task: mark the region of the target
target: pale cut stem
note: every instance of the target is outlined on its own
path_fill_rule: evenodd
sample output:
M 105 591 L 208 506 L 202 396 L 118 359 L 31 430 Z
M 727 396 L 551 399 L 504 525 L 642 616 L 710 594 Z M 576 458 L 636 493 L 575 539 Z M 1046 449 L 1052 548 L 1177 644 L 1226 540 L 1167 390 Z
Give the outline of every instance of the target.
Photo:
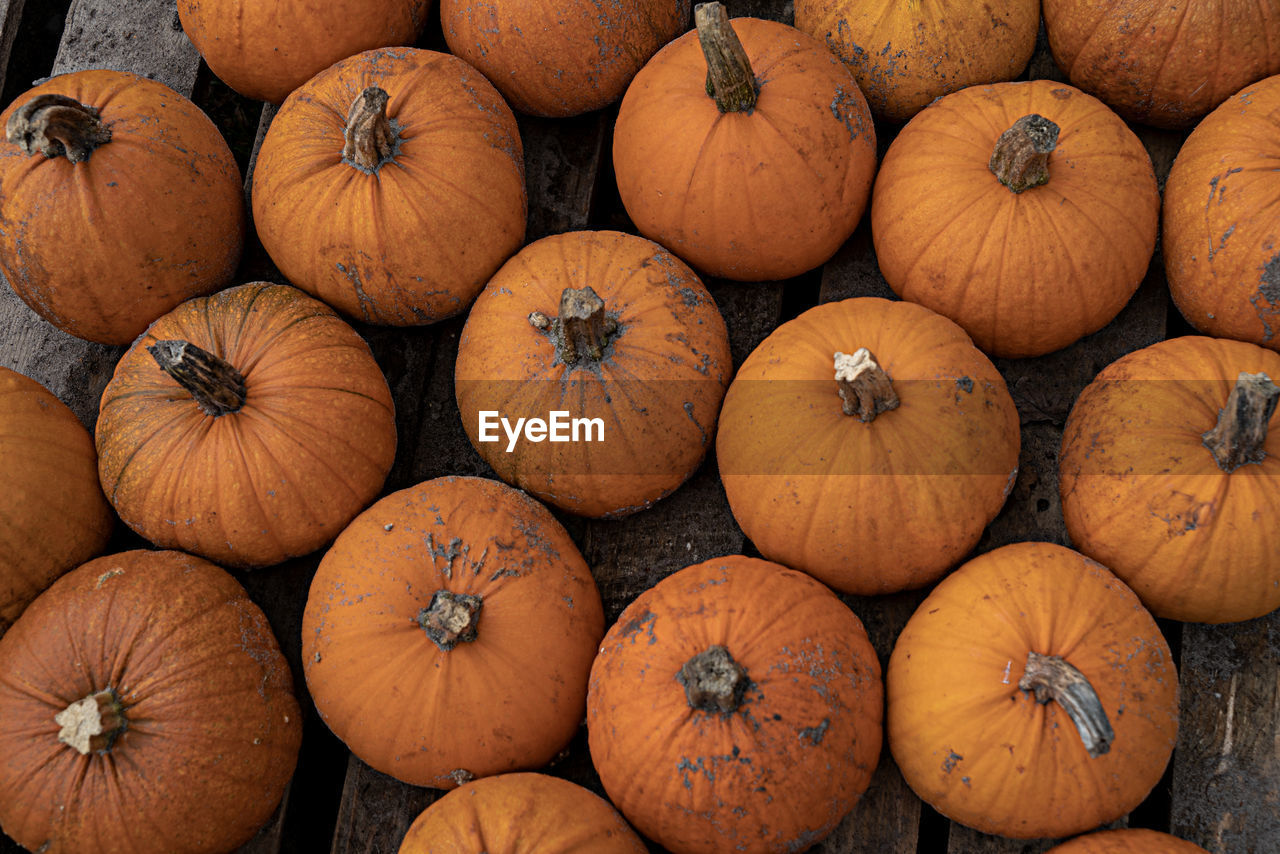
M 54 720 L 61 728 L 57 736 L 59 741 L 71 747 L 82 755 L 97 752 L 109 751 L 117 739 L 127 729 L 127 722 L 123 712 L 123 707 L 113 690 L 107 689 L 89 695 L 71 704 L 65 709 L 54 716 Z
M 835 377 L 844 415 L 857 415 L 862 422 L 871 422 L 881 413 L 897 408 L 901 404 L 889 375 L 878 363 L 874 355 L 866 348 L 860 348 L 852 354 L 834 353 Z

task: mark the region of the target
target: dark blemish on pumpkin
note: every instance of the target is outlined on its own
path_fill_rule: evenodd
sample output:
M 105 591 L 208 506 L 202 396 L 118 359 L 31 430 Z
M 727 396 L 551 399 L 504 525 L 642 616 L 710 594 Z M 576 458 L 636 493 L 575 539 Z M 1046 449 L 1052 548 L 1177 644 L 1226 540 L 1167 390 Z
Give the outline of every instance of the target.
M 703 427 L 694 415 L 694 406 L 692 402 L 687 401 L 683 403 L 683 408 L 687 416 L 699 431 L 701 438 L 701 445 L 706 446 L 709 442 L 709 437 Z
M 803 740 L 808 740 L 811 744 L 816 745 L 820 744 L 830 724 L 829 718 L 824 718 L 817 726 L 802 728 L 799 732 L 798 737 Z
M 957 763 L 963 759 L 964 757 L 950 750 L 942 765 L 942 769 L 944 772 L 949 773 L 953 770 Z
M 967 393 L 972 393 L 974 386 L 973 380 L 970 377 L 967 376 L 956 379 L 955 383 L 957 387 Z
M 1069 99 L 1072 95 L 1071 90 L 1064 88 L 1055 88 L 1049 93 L 1055 98 L 1061 100 Z
M 114 568 L 100 575 L 97 580 L 95 587 L 95 589 L 100 589 L 105 582 L 110 579 L 124 574 L 125 570 L 122 568 Z
M 316 663 L 320 663 L 322 659 L 320 652 L 316 652 L 312 660 Z
M 856 140 L 866 132 L 860 101 L 860 93 L 851 93 L 840 86 L 836 92 L 830 105 L 830 109 L 835 118 L 845 126 L 849 134 L 851 140 Z
M 650 646 L 656 642 L 656 637 L 654 633 L 654 624 L 657 616 L 652 612 L 646 609 L 642 614 L 631 619 L 620 628 L 619 633 L 622 638 L 634 640 L 636 635 L 643 629 L 647 631 Z
M 1257 292 L 1272 305 L 1280 306 L 1280 254 L 1277 254 L 1267 261 L 1262 268 L 1261 282 Z
M 776 721 L 780 721 L 782 720 L 782 716 L 778 713 L 774 713 L 772 717 L 772 720 Z
M 507 568 L 496 571 L 490 578 L 490 582 L 495 582 L 504 577 L 520 577 L 521 573 L 514 569 Z
M 966 776 L 961 778 L 961 782 L 967 787 L 971 787 L 970 782 L 970 778 Z
M 698 293 L 692 288 L 686 286 L 679 289 L 678 292 L 681 296 L 685 305 L 689 307 L 696 307 L 702 304 L 702 300 Z

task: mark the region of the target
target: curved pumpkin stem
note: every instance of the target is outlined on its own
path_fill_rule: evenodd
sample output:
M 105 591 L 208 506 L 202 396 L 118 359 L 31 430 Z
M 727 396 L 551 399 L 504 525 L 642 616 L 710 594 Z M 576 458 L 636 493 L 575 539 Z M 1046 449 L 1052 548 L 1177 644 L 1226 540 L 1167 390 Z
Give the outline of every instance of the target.
M 555 345 L 559 359 L 566 365 L 572 365 L 582 360 L 597 362 L 602 360 L 607 347 L 618 328 L 616 321 L 608 315 L 604 302 L 590 286 L 583 288 L 565 288 L 561 295 L 558 317 L 554 319 L 539 311 L 532 312 L 528 318 L 531 325 L 547 334 Z
M 247 396 L 245 377 L 228 362 L 189 342 L 178 340 L 161 340 L 146 348 L 162 369 L 188 391 L 204 413 L 215 417 L 236 412 L 243 406 Z
M 727 11 L 721 2 L 710 2 L 695 5 L 695 22 L 701 47 L 708 65 L 706 88 L 708 95 L 714 97 L 720 113 L 748 112 L 754 108 L 758 97 L 759 87 L 748 57 L 736 33 L 730 25 Z
M 838 392 L 842 400 L 842 410 L 845 415 L 857 415 L 862 422 L 870 422 L 883 412 L 897 408 L 901 403 L 893 388 L 890 376 L 877 362 L 874 355 L 867 348 L 860 348 L 850 355 L 838 352 L 834 354 L 835 378 L 838 384 Z
M 1088 754 L 1095 758 L 1108 752 L 1115 735 L 1101 702 L 1092 686 L 1082 673 L 1059 656 L 1045 656 L 1032 651 L 1028 653 L 1025 672 L 1018 684 L 1020 690 L 1034 692 L 1036 701 L 1042 705 L 1055 700 L 1065 711 L 1075 725 Z
M 684 688 L 689 706 L 696 710 L 712 713 L 732 714 L 741 706 L 750 682 L 746 669 L 734 660 L 724 645 L 714 645 L 689 659 L 675 677 Z
M 100 115 L 97 109 L 80 103 L 69 97 L 55 94 L 43 94 L 33 98 L 11 114 L 6 124 L 6 137 L 8 142 L 18 145 L 25 155 L 31 156 L 38 152 L 49 158 L 64 156 L 72 163 L 85 162 L 97 147 L 111 141 L 111 130 L 100 121 Z
M 1003 185 L 1016 194 L 1046 183 L 1049 179 L 1049 157 L 1056 147 L 1060 131 L 1059 126 L 1050 120 L 1037 114 L 1029 114 L 1019 119 L 999 137 L 989 162 L 989 168 Z
M 455 593 L 443 589 L 436 592 L 428 606 L 420 610 L 416 620 L 427 635 L 442 651 L 449 652 L 459 643 L 475 641 L 478 635 L 478 622 L 483 601 L 481 595 Z
M 370 86 L 363 90 L 353 103 L 349 111 L 344 133 L 343 161 L 367 173 L 374 173 L 386 162 L 393 160 L 399 148 L 399 132 L 385 113 L 389 97 L 386 91 L 376 86 Z
M 1227 474 L 1247 463 L 1260 463 L 1266 456 L 1264 448 L 1269 422 L 1280 400 L 1280 388 L 1264 373 L 1252 374 L 1241 372 L 1219 416 L 1216 426 L 1202 435 L 1203 444 L 1210 450 L 1219 466 Z
M 55 715 L 54 720 L 61 728 L 58 734 L 58 740 L 85 755 L 91 752 L 108 752 L 117 739 L 128 728 L 122 704 L 113 690 L 107 689 L 89 695 L 71 704 L 67 708 Z

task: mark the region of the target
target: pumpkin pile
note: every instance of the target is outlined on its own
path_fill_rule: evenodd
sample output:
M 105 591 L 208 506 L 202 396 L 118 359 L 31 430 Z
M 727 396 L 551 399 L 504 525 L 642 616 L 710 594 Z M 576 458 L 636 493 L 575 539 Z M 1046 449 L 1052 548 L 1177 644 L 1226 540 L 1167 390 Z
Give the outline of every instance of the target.
M 980 832 L 1020 839 L 1077 837 L 1055 852 L 1200 851 L 1196 845 L 1142 829 L 1088 834 L 1139 806 L 1165 773 L 1179 732 L 1179 673 L 1156 618 L 1221 624 L 1265 616 L 1280 601 L 1280 287 L 1279 16 L 1266 4 L 1205 0 L 1202 10 L 1255 32 L 1209 78 L 1198 71 L 1204 35 L 1149 0 L 1044 0 L 1048 45 L 1070 83 L 1019 79 L 1033 50 L 1040 6 L 1011 0 L 976 15 L 969 4 L 796 0 L 794 27 L 681 0 L 440 2 L 442 50 L 419 47 L 431 0 L 255 4 L 237 0 L 178 0 L 182 26 L 213 72 L 245 96 L 279 105 L 254 161 L 249 203 L 227 143 L 199 107 L 161 84 L 124 72 L 89 70 L 49 78 L 0 113 L 0 275 L 58 331 L 119 349 L 91 431 L 39 382 L 0 366 L 0 828 L 32 852 L 232 852 L 269 819 L 293 774 L 308 709 L 367 766 L 410 786 L 448 790 L 407 829 L 400 852 L 512 850 L 536 836 L 541 850 L 644 851 L 646 839 L 676 854 L 801 851 L 829 837 L 873 789 L 882 758 L 939 814 Z M 1159 235 L 1172 300 L 1195 330 L 1096 364 L 1063 426 L 1057 474 L 1066 545 L 984 539 L 1017 485 L 1027 420 L 1005 380 L 1110 325 L 1149 275 Z M 526 240 L 539 183 L 526 179 L 525 115 L 555 121 L 610 108 L 617 221 Z M 653 545 L 648 588 L 630 592 L 594 541 L 675 496 L 700 470 L 716 476 L 745 552 L 694 560 Z M 870 245 L 888 298 L 823 296 L 803 312 L 791 297 Z M 287 561 L 315 571 L 288 596 L 299 619 L 281 639 L 230 570 L 268 579 Z M 786 322 L 749 342 L 716 303 L 787 280 Z M 434 433 L 401 434 L 439 402 L 476 453 L 439 478 Z M 1162 187 L 1136 123 L 1185 129 L 1199 119 Z M 918 589 L 918 606 L 894 639 L 862 624 L 875 596 Z M 237 283 L 248 212 L 274 281 Z M 402 364 L 417 340 L 429 341 L 433 375 L 453 380 L 443 393 Z M 1130 42 L 1135 14 L 1153 39 Z

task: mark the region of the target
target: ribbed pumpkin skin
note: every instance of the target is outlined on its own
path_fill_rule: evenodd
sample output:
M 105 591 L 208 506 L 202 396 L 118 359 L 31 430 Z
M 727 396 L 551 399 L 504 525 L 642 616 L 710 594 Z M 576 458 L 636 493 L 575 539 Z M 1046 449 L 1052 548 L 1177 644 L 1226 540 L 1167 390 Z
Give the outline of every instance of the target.
M 1178 720 L 1178 681 L 1170 651 L 1152 617 L 1128 588 L 1102 566 L 1066 548 L 1048 543 L 1018 543 L 978 556 L 951 574 L 923 601 L 896 641 L 887 670 L 887 735 L 894 759 L 914 793 L 947 817 L 983 832 L 1016 838 L 1059 837 L 1084 831 L 1118 818 L 1137 806 L 1158 782 L 1175 745 Z M 1055 701 L 1043 706 L 1017 687 L 1031 652 L 1062 657 L 1084 674 L 1095 689 L 1116 736 L 1109 752 L 1091 759 L 1072 720 Z
M 114 515 L 102 494 L 97 472 L 97 458 L 92 437 L 71 410 L 38 382 L 0 365 L 0 532 L 0 636 L 39 593 L 49 586 L 59 575 L 96 555 L 106 547 L 114 525 Z
M 826 261 L 853 232 L 865 208 L 876 166 L 875 131 L 866 102 L 848 69 L 819 41 L 791 27 L 770 21 L 739 17 L 730 22 L 746 51 L 761 91 L 753 111 L 722 114 L 706 90 L 707 67 L 696 32 L 686 33 L 655 55 L 635 77 L 623 98 L 614 132 L 613 161 L 621 200 L 638 230 L 704 272 L 737 280 L 775 280 L 795 276 Z
M 1280 411 L 1270 418 L 1264 459 L 1224 473 L 1201 436 L 1214 427 L 1240 371 L 1280 377 L 1280 354 L 1243 342 L 1192 336 L 1164 341 L 1134 352 L 1107 366 L 1078 397 L 1064 430 L 1060 464 L 1060 489 L 1067 530 L 1079 550 L 1106 564 L 1133 589 L 1156 615 L 1185 621 L 1224 622 L 1251 619 L 1280 607 L 1280 531 L 1261 520 L 1280 518 Z
M 455 375 L 455 391 L 465 430 L 476 449 L 501 478 L 554 505 L 579 515 L 619 517 L 641 510 L 674 491 L 697 469 L 714 437 L 717 417 L 732 371 L 727 329 L 712 296 L 688 267 L 656 243 L 632 235 L 603 231 L 567 233 L 544 238 L 523 249 L 492 278 L 470 313 L 460 339 Z M 619 326 L 601 361 L 582 361 L 566 367 L 550 337 L 529 323 L 532 310 L 555 318 L 564 289 L 591 287 L 604 302 L 606 312 Z M 542 417 L 555 410 L 570 412 L 570 418 L 602 418 L 604 440 L 532 443 L 523 439 L 508 453 L 508 436 L 499 428 L 496 442 L 479 442 L 481 411 L 497 412 L 514 424 L 517 417 Z
M 646 854 L 646 846 L 610 804 L 588 790 L 566 780 L 538 773 L 511 773 L 472 781 L 435 801 L 413 822 L 398 850 L 400 854 L 571 854 L 578 851 L 593 854 Z
M 979 6 L 965 0 L 918 0 L 908 3 L 880 0 L 868 3 L 857 0 L 795 0 L 795 27 L 820 39 L 848 65 L 875 115 L 893 122 L 905 122 L 939 96 L 970 86 L 1013 79 L 1026 67 L 1035 46 L 1040 14 L 1037 0 L 1008 0 Z
M 483 72 L 514 108 L 522 112 L 545 117 L 568 117 L 601 108 L 619 99 L 638 70 L 659 49 L 687 27 L 692 0 L 488 0 L 441 0 L 441 18 L 448 49 Z
M 402 326 L 431 323 L 466 310 L 494 271 L 523 244 L 526 220 L 523 149 L 515 119 L 499 93 L 478 71 L 450 54 L 410 48 L 372 50 L 339 62 L 303 85 L 281 106 L 261 147 L 253 179 L 253 217 L 264 247 L 289 281 L 351 317 L 371 323 Z M 401 142 L 393 160 L 368 173 L 343 160 L 344 130 L 351 105 L 366 87 L 377 85 L 388 93 L 387 116 L 397 124 Z
M 1155 243 L 1160 202 L 1152 164 L 1144 146 L 1127 126 L 1096 99 L 1066 85 L 1046 80 L 973 87 L 948 95 L 921 111 L 896 137 L 885 156 L 873 194 L 871 218 L 877 261 L 888 284 L 903 298 L 926 306 L 958 322 L 985 353 L 1025 358 L 1057 350 L 1106 325 L 1132 296 L 1146 273 Z M 1061 126 L 1056 149 L 1049 157 L 1049 182 L 1014 194 L 987 167 L 998 138 L 1023 116 L 1036 113 Z
M 1171 294 L 1182 315 L 1199 330 L 1210 335 L 1244 340 L 1280 351 L 1280 222 L 1274 214 L 1280 204 L 1280 75 L 1248 87 L 1218 107 L 1193 130 L 1178 153 L 1165 187 L 1162 253 Z
M 744 362 L 726 395 L 716 445 L 720 473 L 734 518 L 764 557 L 804 571 L 845 593 L 875 594 L 921 586 L 940 576 L 976 545 L 984 528 L 1001 509 L 1016 474 L 1020 446 L 1019 417 L 1000 373 L 955 324 L 914 304 L 862 297 L 819 306 L 780 326 Z M 852 353 L 861 346 L 870 350 L 891 377 L 901 405 L 866 423 L 843 413 L 833 366 L 834 352 Z
M 1053 848 L 1046 854 L 1208 854 L 1203 848 L 1191 842 L 1155 830 L 1135 828 L 1127 828 L 1093 833 L 1078 837 Z
M 214 73 L 228 85 L 246 97 L 278 104 L 299 86 L 334 63 L 365 50 L 387 46 L 412 44 L 424 30 L 432 5 L 431 0 L 278 0 L 266 4 L 252 0 L 178 0 L 177 9 L 183 29 Z
M 759 559 L 730 555 L 685 568 L 638 596 L 607 633 L 591 672 L 587 722 L 591 757 L 610 799 L 641 833 L 673 852 L 788 852 L 802 850 L 822 840 L 855 804 L 869 783 L 881 751 L 882 688 L 879 663 L 859 619 L 824 586 L 805 575 Z M 692 710 L 678 675 L 687 661 L 714 645 L 724 646 L 750 679 L 740 707 L 731 713 Z
M 103 395 L 96 432 L 100 479 L 107 497 L 127 525 L 158 546 L 192 552 L 237 568 L 265 566 L 313 551 L 330 540 L 378 494 L 394 459 L 396 443 L 393 403 L 387 383 L 364 341 L 329 308 L 290 286 L 251 283 L 186 303 L 154 323 L 122 357 Z M 207 415 L 178 383 L 162 370 L 145 348 L 159 340 L 186 340 L 224 359 L 244 373 L 248 395 L 241 411 L 218 416 Z
M 303 619 L 303 659 L 308 688 L 324 721 L 355 754 L 375 769 L 412 784 L 451 789 L 467 779 L 459 770 L 480 777 L 544 765 L 568 744 L 582 720 L 589 669 L 604 628 L 601 601 L 592 576 L 572 540 L 546 508 L 524 494 L 494 480 L 452 477 L 435 479 L 384 497 L 353 521 L 325 555 L 312 582 Z M 444 652 L 417 621 L 439 590 L 482 597 L 475 639 Z
M 1043 11 L 1050 49 L 1059 67 L 1065 70 L 1074 85 L 1100 98 L 1127 120 L 1168 128 L 1188 128 L 1242 87 L 1280 71 L 1280 8 L 1273 3 L 1244 0 L 1043 0 Z
M 96 148 L 86 161 L 72 164 L 66 157 L 27 156 L 16 145 L 0 141 L 0 271 L 21 298 L 42 317 L 68 334 L 99 343 L 127 345 L 152 321 L 184 300 L 228 286 L 240 260 L 245 222 L 243 188 L 238 168 L 218 129 L 198 107 L 163 84 L 122 71 L 86 70 L 56 76 L 29 90 L 0 115 L 1 129 L 15 110 L 39 94 L 60 94 L 99 110 L 112 139 Z
M 53 854 L 223 854 L 248 840 L 273 812 L 294 769 L 301 740 L 301 720 L 288 666 L 264 615 L 230 574 L 206 561 L 176 552 L 131 551 L 94 560 L 63 576 L 31 605 L 0 642 L 0 813 L 3 831 L 28 849 Z M 108 751 L 83 754 L 59 740 L 55 715 L 90 694 L 111 688 L 122 701 L 127 726 Z

